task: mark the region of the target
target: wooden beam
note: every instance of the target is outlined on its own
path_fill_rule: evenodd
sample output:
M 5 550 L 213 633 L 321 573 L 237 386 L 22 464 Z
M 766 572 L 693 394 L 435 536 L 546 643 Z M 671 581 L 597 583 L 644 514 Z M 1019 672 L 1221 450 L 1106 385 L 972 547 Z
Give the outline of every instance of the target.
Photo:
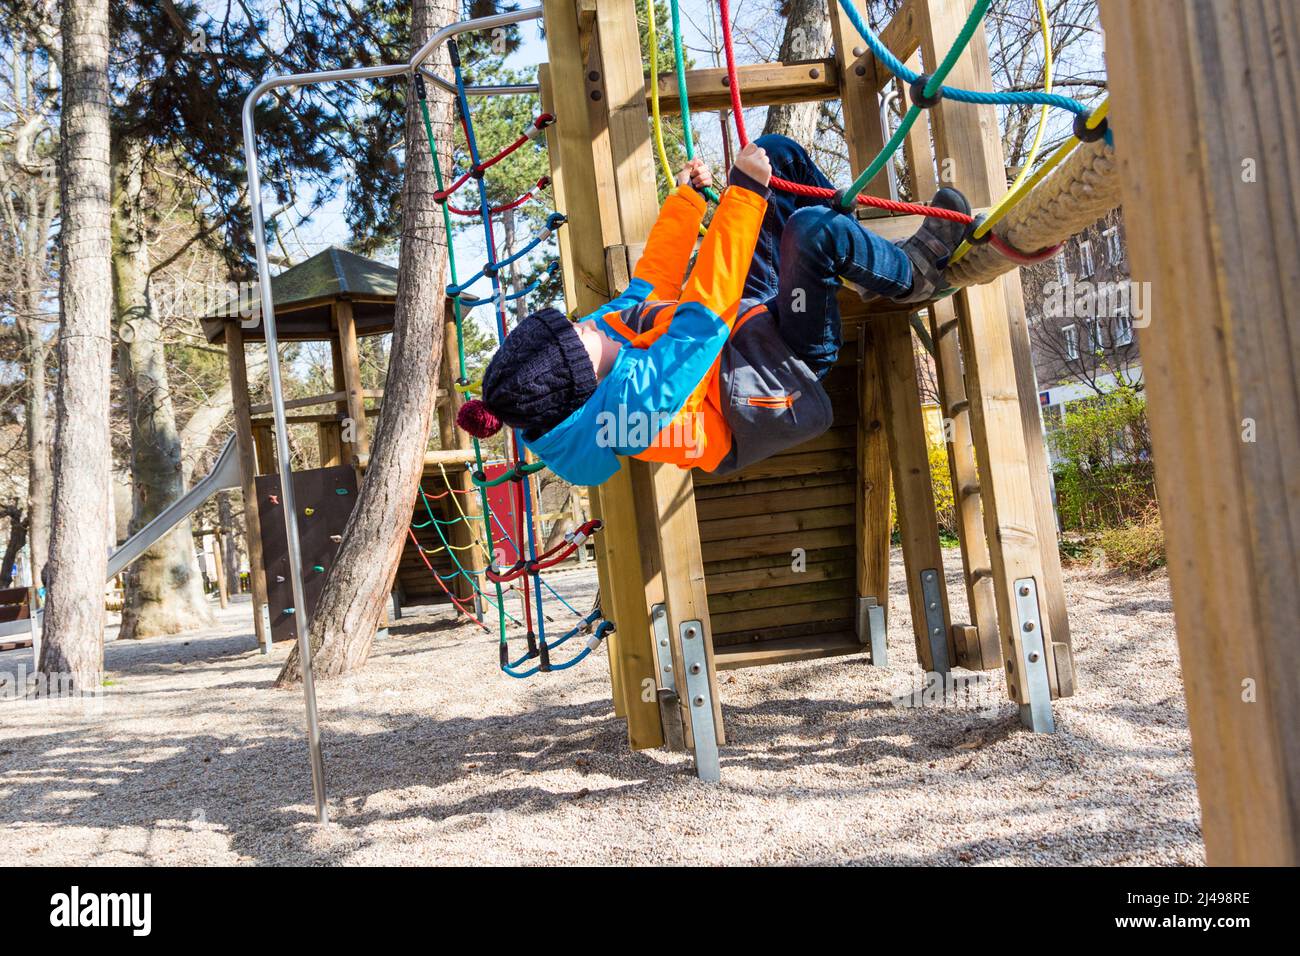
M 568 198 L 567 174 L 563 165 L 558 122 L 547 127 L 545 134 L 552 179 L 551 188 L 556 210 L 567 210 L 571 208 Z M 564 300 L 571 310 L 578 300 L 576 286 L 575 270 L 568 265 L 575 262 L 571 239 L 574 230 L 566 227 L 559 230 L 556 234 L 560 260 L 562 264 L 561 275 Z M 538 64 L 538 73 L 541 109 L 554 115 L 555 105 L 551 94 L 552 84 L 549 63 Z
M 461 465 L 475 462 L 475 456 L 472 448 L 466 449 L 439 449 L 426 451 L 424 455 L 424 465 L 435 468 L 439 465 Z M 363 470 L 368 466 L 370 454 L 366 453 L 358 456 L 356 463 L 359 468 Z
M 1243 3 L 1101 0 L 1115 129 L 1133 280 L 1147 284 L 1149 310 L 1139 329 L 1147 402 L 1208 864 L 1241 866 L 1300 865 L 1300 587 L 1300 316 L 1295 303 L 1300 274 L 1294 251 L 1300 243 L 1295 176 L 1300 149 L 1295 54 L 1300 48 L 1300 21 L 1285 1 Z
M 785 64 L 778 63 L 738 65 L 737 69 L 745 107 L 751 107 L 835 99 L 840 96 L 839 67 L 833 58 Z M 731 104 L 726 68 L 701 68 L 687 71 L 687 90 L 692 112 L 729 109 Z M 658 79 L 661 112 L 667 114 L 680 113 L 680 101 L 675 71 L 659 74 Z M 651 92 L 651 79 L 647 76 L 644 83 L 645 104 L 649 103 Z
M 878 322 L 877 339 L 885 390 L 886 419 L 898 519 L 918 661 L 926 671 L 948 671 L 957 662 L 949 626 L 948 601 L 929 464 L 928 444 L 917 379 L 916 360 L 909 317 L 900 314 Z
M 550 62 L 545 74 L 547 99 L 552 103 L 551 111 L 567 120 L 554 125 L 556 146 L 550 152 L 553 178 L 562 178 L 566 213 L 575 225 L 562 231 L 568 234 L 565 289 L 573 294 L 566 302 L 569 309 L 584 314 L 609 301 L 604 229 L 590 228 L 603 217 L 592 135 L 585 65 L 581 55 L 576 8 L 567 0 L 543 0 Z M 592 503 L 609 530 L 597 536 L 603 572 L 600 583 L 604 611 L 617 625 L 616 648 L 631 748 L 636 749 L 659 747 L 664 741 L 657 700 L 646 701 L 642 689 L 648 680 L 653 688 L 656 677 L 641 569 L 641 545 L 628 470 L 623 469 L 598 489 Z M 633 63 L 640 64 L 639 51 Z
M 931 335 L 935 346 L 934 361 L 938 394 L 944 418 L 944 435 L 957 520 L 964 581 L 972 627 L 953 623 L 953 643 L 958 663 L 970 669 L 985 670 L 1002 667 L 990 557 L 984 529 L 970 414 L 959 345 L 959 327 L 953 301 L 947 299 L 936 302 L 928 310 Z M 912 176 L 913 195 L 923 199 L 932 196 L 939 187 L 931 153 L 929 119 L 923 112 L 905 142 L 905 157 Z M 915 54 L 908 64 L 914 71 L 922 72 L 921 59 Z
M 244 504 L 245 539 L 249 560 L 249 574 L 253 600 L 253 615 L 256 638 L 260 647 L 268 647 L 270 640 L 261 610 L 267 605 L 267 592 L 261 534 L 259 503 L 255 485 L 256 459 L 251 421 L 247 370 L 241 324 L 237 322 L 225 323 L 225 340 L 232 390 L 232 406 Z
M 594 71 L 602 80 L 610 160 L 615 180 L 620 243 L 632 250 L 641 248 L 658 216 L 655 168 L 649 133 L 649 119 L 643 90 L 635 0 L 597 0 L 599 68 Z M 623 469 L 633 474 L 633 486 L 648 489 L 653 522 L 641 526 L 642 543 L 656 549 L 670 634 L 677 635 L 684 622 L 700 621 L 699 639 L 705 650 L 716 743 L 725 742 L 713 662 L 708 606 L 691 472 L 661 463 L 628 461 Z M 679 686 L 685 741 L 694 748 L 695 733 L 692 702 Z M 679 685 L 687 669 L 678 655 L 678 641 L 671 641 Z M 649 606 L 642 597 L 648 623 Z M 628 270 L 636 264 L 629 258 Z
M 885 378 L 881 361 L 883 339 L 877 330 L 864 327 L 859 334 L 857 475 L 856 556 L 857 597 L 860 603 L 879 605 L 888 614 L 890 543 L 892 531 L 890 453 L 886 429 Z M 866 57 L 853 54 L 852 28 L 839 5 L 835 5 L 832 21 L 832 37 L 838 60 L 845 131 L 851 167 L 862 170 L 883 146 L 884 137 L 878 115 L 874 73 L 868 70 Z M 858 608 L 858 637 L 863 644 L 870 644 L 866 615 Z M 866 186 L 867 193 L 888 196 L 887 180 L 880 178 Z
M 1042 442 L 1038 427 L 1027 428 L 1023 402 L 1036 400 L 1036 394 L 1021 395 L 1017 366 L 1017 347 L 1004 284 L 996 283 L 960 290 L 953 298 L 960 324 L 977 457 L 980 463 L 982 502 L 994 581 L 1009 696 L 1024 704 L 1022 629 L 1017 626 L 1016 581 L 1032 578 L 1038 594 L 1038 613 L 1052 697 L 1073 691 L 1072 659 L 1066 644 L 1056 654 L 1057 626 L 1047 595 L 1055 584 L 1045 570 L 1044 545 L 1035 498 L 1039 488 L 1027 442 Z M 992 205 L 1006 190 L 1004 163 L 994 108 L 942 101 L 930 111 L 940 169 L 947 169 L 974 206 Z M 969 11 L 969 0 L 934 0 L 916 5 L 926 63 L 938 62 L 960 31 Z M 972 90 L 992 87 L 985 31 L 979 29 L 949 76 L 948 83 Z M 1050 548 L 1056 553 L 1054 525 Z

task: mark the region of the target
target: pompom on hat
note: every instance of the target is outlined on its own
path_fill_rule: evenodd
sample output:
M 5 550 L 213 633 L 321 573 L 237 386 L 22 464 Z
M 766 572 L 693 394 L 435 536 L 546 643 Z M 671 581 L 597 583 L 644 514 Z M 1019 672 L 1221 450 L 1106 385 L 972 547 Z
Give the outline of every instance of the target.
M 474 399 L 468 401 L 462 406 L 457 415 L 457 424 L 465 431 L 474 437 L 481 439 L 485 439 L 497 433 L 502 428 L 502 421 L 480 400 Z
M 597 387 L 593 363 L 572 322 L 556 309 L 548 308 L 530 314 L 507 335 L 501 347 L 491 360 L 483 376 L 482 398 L 465 402 L 457 416 L 457 423 L 466 432 L 480 439 L 489 437 L 505 426 L 522 429 L 526 439 L 532 439 L 548 431 L 585 403 Z

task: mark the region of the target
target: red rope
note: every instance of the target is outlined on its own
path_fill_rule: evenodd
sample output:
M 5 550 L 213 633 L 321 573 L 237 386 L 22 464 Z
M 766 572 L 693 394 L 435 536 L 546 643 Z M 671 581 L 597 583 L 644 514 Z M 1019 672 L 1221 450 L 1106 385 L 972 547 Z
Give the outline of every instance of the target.
M 516 140 L 488 159 L 480 162 L 477 171 L 481 173 L 489 169 L 522 147 L 531 138 L 527 132 L 519 135 Z M 472 168 L 461 175 L 446 189 L 434 193 L 435 200 L 443 201 L 449 198 L 475 174 L 476 170 Z M 530 129 L 543 129 L 554 119 L 548 114 L 542 114 L 530 124 Z M 461 124 L 467 138 L 470 136 L 465 118 L 461 117 Z M 463 215 L 476 215 L 477 212 L 467 213 L 455 210 Z M 513 208 L 511 205 L 503 208 Z
M 1004 257 L 1018 265 L 1034 265 L 1052 258 L 1060 252 L 1063 242 L 1036 252 L 1025 254 L 1001 238 L 990 232 L 989 237 L 990 244 Z
M 719 0 L 723 44 L 725 53 L 732 113 L 742 150 L 749 142 L 744 122 L 739 79 L 735 61 L 729 5 L 729 0 Z M 860 194 L 855 198 L 860 205 L 883 209 L 894 213 L 918 215 L 965 223 L 973 222 L 973 217 L 959 212 L 917 203 L 908 203 Z M 775 188 L 795 194 L 824 199 L 833 199 L 836 194 L 835 190 L 798 183 L 773 176 L 769 183 Z
M 422 560 L 435 579 L 451 601 L 460 612 L 485 631 L 489 631 L 489 628 L 461 604 L 451 592 L 428 560 L 423 548 L 413 530 L 408 528 L 408 534 L 415 545 Z
M 493 215 L 517 208 L 532 198 L 537 192 L 550 184 L 550 177 L 543 175 L 533 187 L 511 202 L 490 208 L 489 212 Z M 463 216 L 469 217 L 482 215 L 479 209 L 464 209 L 448 204 L 449 210 L 453 213 Z
M 538 555 L 532 564 L 532 570 L 537 571 L 545 570 L 560 564 L 574 554 L 582 542 L 574 540 L 560 542 L 542 554 Z M 505 583 L 521 577 L 529 571 L 529 563 L 521 558 L 513 567 L 503 572 L 498 572 L 490 565 L 485 571 L 486 578 L 495 583 Z M 601 529 L 600 519 L 591 519 L 576 528 L 574 536 L 588 536 Z

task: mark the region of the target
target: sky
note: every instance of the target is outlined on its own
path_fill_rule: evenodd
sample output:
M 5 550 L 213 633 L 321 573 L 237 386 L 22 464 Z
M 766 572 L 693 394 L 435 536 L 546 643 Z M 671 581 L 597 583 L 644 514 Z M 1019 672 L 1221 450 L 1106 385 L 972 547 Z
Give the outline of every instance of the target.
M 285 238 L 285 245 L 296 259 L 301 260 L 331 245 L 347 245 L 348 231 L 343 215 L 343 198 L 338 197 L 322 207 L 310 222 Z M 716 5 L 714 0 L 684 0 L 681 6 L 683 13 L 683 38 L 686 46 L 702 64 L 711 54 L 704 53 L 708 40 L 700 31 L 699 24 L 707 22 L 708 8 Z M 547 59 L 547 51 L 536 22 L 521 25 L 522 47 L 507 59 L 506 66 L 518 70 L 535 70 L 536 64 Z M 484 258 L 484 243 L 477 230 L 461 230 L 456 239 L 456 254 L 459 262 L 481 262 Z M 696 134 L 704 153 L 719 152 L 720 134 L 716 122 L 708 122 Z M 473 76 L 473 63 L 465 63 L 467 75 Z M 744 6 L 742 2 L 737 9 L 743 12 Z
M 737 30 L 737 57 L 743 63 L 775 58 L 775 45 L 779 40 L 781 21 L 772 13 L 776 0 L 733 0 L 732 11 L 735 22 L 743 28 Z M 347 245 L 348 232 L 343 215 L 343 201 L 340 196 L 326 205 L 309 222 L 285 238 L 289 251 L 298 261 L 332 244 Z M 717 0 L 682 0 L 683 41 L 696 66 L 712 66 L 717 59 Z M 521 47 L 507 59 L 507 66 L 520 71 L 534 72 L 537 63 L 546 59 L 548 53 L 537 22 L 521 24 Z M 700 154 L 715 162 L 715 177 L 720 179 L 721 129 L 715 114 L 697 114 L 693 129 Z M 483 238 L 478 229 L 459 230 L 455 238 L 456 254 L 459 264 L 481 263 L 485 257 Z M 754 130 L 762 127 L 764 109 L 746 110 L 746 125 Z M 1053 128 L 1068 121 L 1068 115 L 1053 116 Z M 472 80 L 475 64 L 466 62 L 466 73 Z M 644 10 L 644 0 L 638 0 L 638 10 Z M 661 70 L 671 69 L 670 63 L 661 64 Z M 773 45 L 773 49 L 762 49 L 763 44 Z M 542 193 L 543 200 L 549 199 L 550 193 Z M 668 0 L 657 0 L 665 8 Z M 463 267 L 462 272 L 477 269 Z M 532 0 L 518 0 L 524 5 Z

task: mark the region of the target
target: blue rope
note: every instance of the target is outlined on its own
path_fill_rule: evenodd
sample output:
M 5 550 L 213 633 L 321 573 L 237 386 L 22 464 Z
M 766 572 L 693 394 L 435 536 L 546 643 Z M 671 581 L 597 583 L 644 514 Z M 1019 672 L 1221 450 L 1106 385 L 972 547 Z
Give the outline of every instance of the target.
M 1029 91 L 1021 92 L 992 92 L 972 91 L 954 87 L 941 86 L 943 97 L 959 102 L 982 105 L 1013 105 L 1018 104 L 1045 105 L 1066 110 L 1076 114 L 1086 114 L 1090 110 L 1077 100 L 1059 94 Z M 876 58 L 884 64 L 894 76 L 911 85 L 923 75 L 910 69 L 889 50 L 865 22 L 851 0 L 835 0 L 839 5 Z
M 500 338 L 503 342 L 507 334 L 505 308 L 506 297 L 501 293 L 500 268 L 496 259 L 495 241 L 491 225 L 491 211 L 485 179 L 478 176 L 477 181 L 487 260 L 482 272 L 488 275 L 492 289 L 492 299 L 496 304 L 497 325 Z M 453 39 L 448 45 L 455 82 L 457 103 L 462 118 L 472 166 L 477 169 L 480 165 L 480 158 L 470 109 L 465 89 L 464 78 L 458 49 Z M 523 486 L 529 562 L 536 561 L 537 552 L 532 519 L 532 507 L 530 483 L 525 481 Z M 545 647 L 545 620 L 540 575 L 534 575 L 535 599 L 537 603 L 537 639 Z M 518 429 L 512 429 L 514 448 L 522 448 L 522 437 Z M 548 229 L 553 221 L 548 218 Z M 505 642 L 504 632 L 500 639 Z
M 524 288 L 504 296 L 504 302 L 510 302 L 528 296 L 537 290 L 545 279 L 553 275 L 558 269 L 559 265 L 558 261 L 552 261 L 548 266 L 543 276 L 534 280 Z M 463 292 L 458 294 L 463 307 L 470 309 L 494 301 L 490 298 L 467 297 Z
M 583 650 L 567 661 L 550 664 L 551 670 L 563 670 L 574 666 L 591 654 L 592 646 L 584 646 Z M 526 656 L 518 662 L 512 664 L 507 668 L 502 668 L 504 673 L 517 679 L 525 679 L 539 672 L 540 667 L 536 666 L 522 672 L 515 672 L 520 663 L 527 660 Z M 614 624 L 608 621 L 603 621 L 597 626 L 595 634 L 597 646 L 614 628 Z M 576 634 L 584 625 L 580 625 L 563 638 L 548 647 L 556 647 Z M 599 612 L 593 612 L 597 617 Z M 589 615 L 593 621 L 594 616 Z
M 446 288 L 446 295 L 456 298 L 481 279 L 491 273 L 495 274 L 519 261 L 552 235 L 557 228 L 568 220 L 560 213 L 553 213 L 548 217 L 546 227 L 516 252 L 506 258 L 496 262 L 490 261 L 469 279 L 463 282 L 449 284 Z M 552 271 L 558 266 L 554 264 L 547 269 Z

